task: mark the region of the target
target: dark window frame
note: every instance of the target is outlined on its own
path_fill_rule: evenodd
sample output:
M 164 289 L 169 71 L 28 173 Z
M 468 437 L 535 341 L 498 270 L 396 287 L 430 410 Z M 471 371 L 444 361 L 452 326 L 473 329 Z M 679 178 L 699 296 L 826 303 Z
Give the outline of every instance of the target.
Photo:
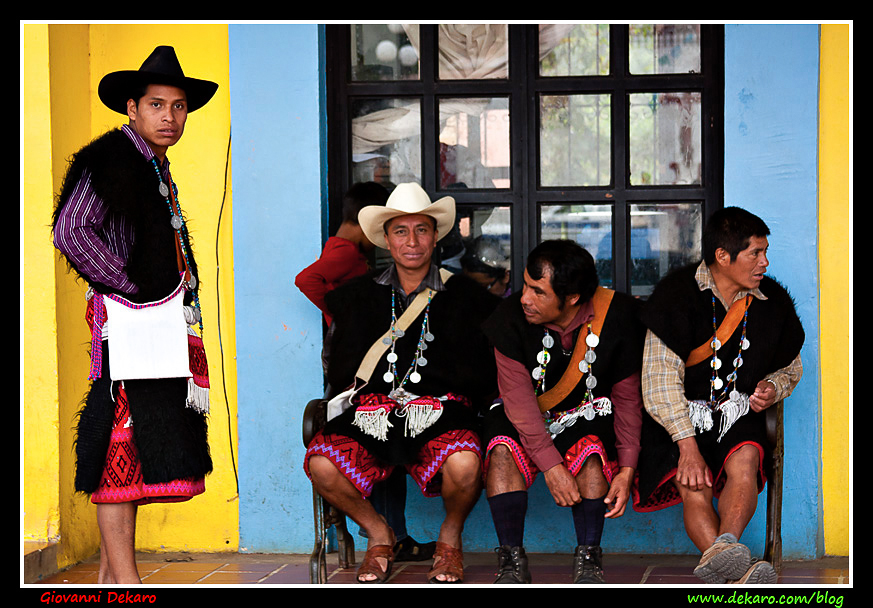
M 435 198 L 458 192 L 439 189 L 438 170 L 439 149 L 438 126 L 434 120 L 438 98 L 450 97 L 509 96 L 511 163 L 511 185 L 509 189 L 465 189 L 462 206 L 511 206 L 511 220 L 513 285 L 519 286 L 526 255 L 540 240 L 539 207 L 545 203 L 608 204 L 613 207 L 613 286 L 620 291 L 630 291 L 630 208 L 638 203 L 677 202 L 700 202 L 702 222 L 723 205 L 724 28 L 720 25 L 701 25 L 701 73 L 633 76 L 627 69 L 628 26 L 610 25 L 610 72 L 609 76 L 539 77 L 537 25 L 509 25 L 509 77 L 504 80 L 489 79 L 440 81 L 437 77 L 436 25 L 420 25 L 420 79 L 412 81 L 350 82 L 350 25 L 325 25 L 328 150 L 328 231 L 333 235 L 339 223 L 342 194 L 351 185 L 350 146 L 350 99 L 380 97 L 414 97 L 422 100 L 422 187 Z M 629 186 L 629 162 L 627 146 L 628 94 L 699 90 L 702 94 L 701 115 L 703 182 L 700 186 Z M 602 92 L 611 94 L 612 114 L 611 185 L 605 186 L 560 188 L 545 188 L 538 185 L 538 95 L 545 93 L 574 93 Z

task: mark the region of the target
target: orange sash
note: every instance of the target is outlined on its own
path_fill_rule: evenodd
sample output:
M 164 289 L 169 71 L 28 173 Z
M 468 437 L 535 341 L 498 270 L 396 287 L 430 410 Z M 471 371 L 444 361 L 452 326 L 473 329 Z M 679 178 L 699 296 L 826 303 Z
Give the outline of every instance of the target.
M 578 383 L 582 376 L 579 366 L 588 349 L 585 332 L 580 331 L 569 365 L 559 381 L 555 386 L 538 397 L 538 401 L 541 412 L 546 412 L 566 398 Z M 591 324 L 593 333 L 599 336 L 606 315 L 615 291 L 598 286 L 592 299 L 594 311 L 594 318 Z
M 745 298 L 735 301 L 729 310 L 720 326 L 718 328 L 715 335 L 722 344 L 726 343 L 736 329 L 743 316 L 752 296 L 748 294 Z M 709 358 L 712 352 L 712 338 L 705 343 L 693 350 L 686 361 L 686 367 L 690 367 L 699 363 Z

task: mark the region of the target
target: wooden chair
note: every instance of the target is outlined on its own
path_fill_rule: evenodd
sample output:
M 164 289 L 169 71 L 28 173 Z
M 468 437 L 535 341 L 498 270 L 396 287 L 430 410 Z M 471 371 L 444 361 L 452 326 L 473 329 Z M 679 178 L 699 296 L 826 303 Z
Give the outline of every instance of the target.
M 784 401 L 779 401 L 767 410 L 765 416 L 766 422 L 767 438 L 772 450 L 772 457 L 765 461 L 765 469 L 767 476 L 767 499 L 766 532 L 764 559 L 772 564 L 777 573 L 781 573 L 782 565 L 782 544 L 781 531 L 783 476 L 784 451 L 783 410 Z
M 309 562 L 311 584 L 325 584 L 327 579 L 326 555 L 331 527 L 335 528 L 338 551 L 338 564 L 340 568 L 347 568 L 355 563 L 354 554 L 354 539 L 348 530 L 345 514 L 331 505 L 320 496 L 313 486 L 313 509 L 315 533 L 315 543 Z M 308 446 L 312 438 L 326 424 L 326 401 L 322 398 L 312 400 L 306 405 L 303 415 L 302 432 L 304 446 Z

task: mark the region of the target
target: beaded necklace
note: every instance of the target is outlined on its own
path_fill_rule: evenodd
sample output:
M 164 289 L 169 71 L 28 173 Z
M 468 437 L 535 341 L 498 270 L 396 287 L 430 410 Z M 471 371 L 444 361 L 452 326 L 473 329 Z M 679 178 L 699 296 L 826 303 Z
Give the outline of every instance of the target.
M 733 370 L 726 376 L 727 386 L 717 374 L 722 365 L 722 361 L 718 356 L 718 352 L 722 345 L 716 336 L 717 327 L 716 316 L 716 300 L 714 294 L 711 298 L 713 313 L 713 338 L 711 342 L 712 354 L 711 364 L 712 370 L 710 397 L 710 403 L 714 406 L 724 401 L 727 394 L 731 400 L 736 400 L 739 395 L 736 385 L 738 370 L 743 365 L 743 351 L 749 349 L 750 343 L 746 336 L 749 304 L 751 296 L 746 296 L 741 335 L 737 356 L 733 361 Z
M 596 359 L 595 349 L 599 342 L 599 337 L 592 332 L 592 325 L 588 323 L 585 341 L 588 348 L 583 358 L 579 363 L 579 370 L 584 374 L 588 374 L 585 381 L 586 387 L 586 400 L 590 401 L 594 399 L 591 390 L 596 386 L 597 380 L 592 371 L 592 365 Z M 544 336 L 542 340 L 543 348 L 537 355 L 538 366 L 532 370 L 532 377 L 538 381 L 534 392 L 539 393 L 545 390 L 544 381 L 546 369 L 550 358 L 549 349 L 554 346 L 554 338 L 548 333 L 548 329 L 544 329 Z
M 544 423 L 552 438 L 574 424 L 578 418 L 582 417 L 590 421 L 597 415 L 606 415 L 612 412 L 611 401 L 606 396 L 596 400 L 592 390 L 597 386 L 597 380 L 593 373 L 592 366 L 596 359 L 595 349 L 599 344 L 599 336 L 592 332 L 592 325 L 588 323 L 585 341 L 588 348 L 583 358 L 578 365 L 580 372 L 587 375 L 585 379 L 585 396 L 580 405 L 570 410 L 554 413 L 550 411 L 544 413 Z M 546 328 L 543 340 L 543 350 L 537 355 L 538 367 L 533 370 L 532 375 L 537 381 L 535 392 L 546 389 L 543 385 L 546 368 L 550 358 L 548 351 L 554 344 L 554 340 L 548 333 Z
M 188 277 L 186 281 L 186 288 L 192 293 L 194 302 L 194 319 L 198 322 L 202 334 L 203 324 L 196 277 L 190 272 L 191 266 L 189 254 L 186 244 L 188 233 L 178 198 L 178 188 L 170 176 L 169 180 L 171 188 L 169 188 L 162 178 L 158 164 L 154 157 L 151 161 L 159 181 L 158 191 L 165 199 L 171 215 L 170 225 L 176 232 L 185 264 Z
M 746 336 L 748 312 L 752 296 L 746 295 L 741 336 L 737 355 L 733 362 L 733 369 L 726 377 L 726 385 L 717 374 L 723 363 L 717 355 L 722 346 L 717 337 L 716 306 L 714 294 L 711 298 L 713 311 L 713 337 L 710 344 L 712 352 L 711 364 L 712 372 L 710 383 L 710 396 L 709 401 L 697 400 L 689 401 L 689 417 L 694 427 L 708 432 L 713 426 L 713 411 L 721 411 L 720 426 L 717 442 L 719 442 L 735 422 L 749 411 L 749 396 L 739 392 L 736 387 L 738 372 L 743 363 L 743 351 L 748 350 L 750 343 Z
M 392 384 L 392 390 L 388 396 L 405 394 L 404 387 L 407 381 L 417 384 L 421 381 L 421 376 L 417 368 L 426 366 L 428 362 L 423 353 L 428 347 L 428 343 L 434 340 L 434 335 L 430 332 L 429 317 L 429 309 L 434 293 L 429 294 L 416 351 L 409 368 L 401 380 L 398 376 L 397 364 L 398 356 L 395 350 L 397 340 L 405 335 L 404 331 L 396 326 L 397 318 L 395 305 L 396 291 L 392 286 L 391 311 L 392 318 L 391 327 L 391 336 L 385 340 L 390 340 L 391 348 L 386 357 L 389 364 L 389 370 L 383 374 L 383 381 Z

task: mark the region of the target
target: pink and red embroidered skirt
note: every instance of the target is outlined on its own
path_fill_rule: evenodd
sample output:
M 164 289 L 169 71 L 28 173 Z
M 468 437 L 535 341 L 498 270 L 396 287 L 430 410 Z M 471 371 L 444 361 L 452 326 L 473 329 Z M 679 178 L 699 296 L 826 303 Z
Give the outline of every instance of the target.
M 134 439 L 127 397 L 123 384 L 118 384 L 114 420 L 103 473 L 98 488 L 91 495 L 91 502 L 95 504 L 132 502 L 138 505 L 160 502 L 180 502 L 185 501 L 205 491 L 205 478 L 176 480 L 166 483 L 148 484 L 143 481 L 140 462 Z

